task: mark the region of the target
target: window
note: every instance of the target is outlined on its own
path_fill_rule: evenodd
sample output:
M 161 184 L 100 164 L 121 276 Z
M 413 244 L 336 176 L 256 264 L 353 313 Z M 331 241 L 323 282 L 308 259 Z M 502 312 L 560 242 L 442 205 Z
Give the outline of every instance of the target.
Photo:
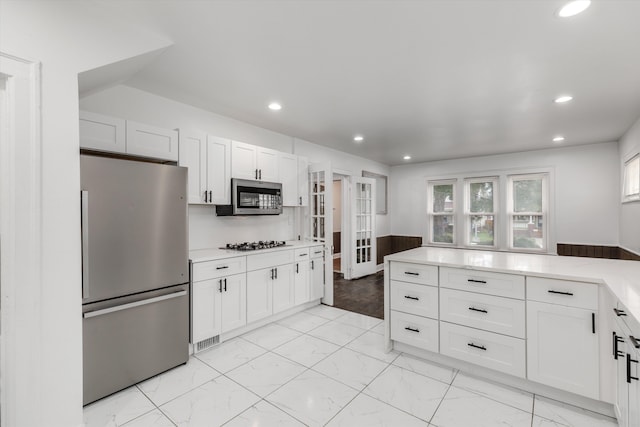
M 428 210 L 430 226 L 430 243 L 441 244 L 455 244 L 455 188 L 456 180 L 449 180 L 447 181 L 441 181 L 429 182 L 429 202 Z
M 465 180 L 465 209 L 466 245 L 471 246 L 496 247 L 496 213 L 497 201 L 498 177 L 492 177 L 490 178 L 475 178 Z
M 640 200 L 640 154 L 638 154 L 625 163 L 624 168 L 623 195 L 623 202 L 635 201 Z
M 508 189 L 507 212 L 509 219 L 509 249 L 533 251 L 545 251 L 547 247 L 547 222 L 548 178 L 547 174 L 535 174 L 531 175 L 512 175 L 508 177 Z

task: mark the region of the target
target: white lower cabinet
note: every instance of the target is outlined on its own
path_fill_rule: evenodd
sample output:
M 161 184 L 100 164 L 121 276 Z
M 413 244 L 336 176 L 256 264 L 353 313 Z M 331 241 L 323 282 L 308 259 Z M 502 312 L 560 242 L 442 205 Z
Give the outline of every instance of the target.
M 323 259 L 324 251 L 323 246 L 315 246 L 310 248 L 309 274 L 310 290 L 310 300 L 316 300 L 324 297 L 324 257 Z
M 525 377 L 526 371 L 526 363 L 525 340 L 485 331 L 444 322 L 440 322 L 440 353 L 452 357 L 520 377 Z
M 309 255 L 309 248 L 295 250 L 294 255 L 294 302 L 296 305 L 308 302 L 311 298 L 310 266 Z
M 194 282 L 192 288 L 192 342 L 196 343 L 242 326 L 246 325 L 246 277 L 244 273 L 236 275 Z
M 393 340 L 411 345 L 428 351 L 438 352 L 438 321 L 433 319 L 392 310 L 390 316 L 391 325 L 390 328 L 391 336 Z
M 251 271 L 247 273 L 247 297 L 246 301 L 247 321 L 249 323 L 265 318 L 273 314 L 273 278 L 273 268 L 260 269 L 262 270 Z
M 274 276 L 272 288 L 273 290 L 273 313 L 275 314 L 281 312 L 294 306 L 294 270 L 292 264 L 279 265 L 281 266 L 274 267 Z
M 617 315 L 613 323 L 614 329 L 612 338 L 613 349 L 612 356 L 614 360 L 616 371 L 616 393 L 615 410 L 619 427 L 633 427 L 640 426 L 640 339 L 630 329 L 626 322 L 622 320 L 622 316 L 628 315 L 621 309 L 616 311 Z
M 596 311 L 533 301 L 527 301 L 527 373 L 530 380 L 595 399 L 599 398 L 599 356 Z

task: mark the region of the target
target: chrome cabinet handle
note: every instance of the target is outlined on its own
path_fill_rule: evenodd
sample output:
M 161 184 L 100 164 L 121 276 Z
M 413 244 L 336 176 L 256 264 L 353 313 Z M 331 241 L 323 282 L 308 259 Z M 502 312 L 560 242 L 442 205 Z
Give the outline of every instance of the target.
M 88 203 L 89 191 L 81 191 L 81 227 L 82 249 L 82 298 L 85 299 L 89 298 L 89 236 L 88 212 L 89 204 Z

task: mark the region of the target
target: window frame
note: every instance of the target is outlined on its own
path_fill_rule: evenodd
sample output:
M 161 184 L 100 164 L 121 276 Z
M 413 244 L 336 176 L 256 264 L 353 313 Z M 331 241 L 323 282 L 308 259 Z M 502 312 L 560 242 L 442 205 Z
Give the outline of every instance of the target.
M 500 176 L 490 176 L 478 177 L 474 176 L 464 178 L 463 182 L 464 188 L 464 208 L 463 212 L 464 230 L 464 245 L 471 248 L 494 250 L 499 247 L 500 237 L 500 226 L 501 222 L 499 217 L 500 205 L 500 201 L 499 197 L 500 191 Z M 493 212 L 470 212 L 471 204 L 471 189 L 470 191 L 471 184 L 478 183 L 484 183 L 489 182 L 493 183 Z M 491 215 L 494 219 L 493 232 L 493 245 L 485 245 L 475 244 L 471 242 L 471 224 L 470 222 L 471 216 L 483 216 Z
M 457 244 L 458 238 L 458 233 L 457 202 L 457 194 L 458 178 L 446 179 L 428 180 L 427 208 L 428 222 L 428 241 L 430 245 L 449 247 L 455 247 Z M 450 212 L 435 213 L 433 210 L 433 187 L 439 185 L 452 185 L 452 211 Z M 452 242 L 450 243 L 434 241 L 433 224 L 434 216 L 449 216 L 453 217 L 453 225 Z
M 621 187 L 622 197 L 622 203 L 636 202 L 640 201 L 640 191 L 637 193 L 626 194 L 626 190 L 627 176 L 629 172 L 629 166 L 634 162 L 638 162 L 638 175 L 637 179 L 639 188 L 640 188 L 640 153 L 636 153 L 633 155 L 627 156 L 627 160 L 623 164 L 622 183 Z
M 520 174 L 516 173 L 507 175 L 506 184 L 506 212 L 507 241 L 506 248 L 510 251 L 538 253 L 548 253 L 550 242 L 549 229 L 550 231 L 550 217 L 549 213 L 550 195 L 550 177 L 548 172 L 541 172 L 539 173 L 528 173 Z M 514 246 L 513 237 L 513 222 L 515 216 L 542 216 L 543 220 L 542 223 L 542 248 L 524 248 Z M 542 177 L 542 189 L 541 212 L 514 212 L 513 187 L 514 181 L 520 181 L 537 179 Z

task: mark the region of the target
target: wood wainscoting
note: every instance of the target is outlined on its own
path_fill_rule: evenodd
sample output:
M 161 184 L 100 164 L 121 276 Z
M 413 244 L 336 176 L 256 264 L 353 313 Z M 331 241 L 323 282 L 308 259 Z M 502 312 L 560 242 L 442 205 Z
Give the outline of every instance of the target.
M 377 264 L 379 265 L 383 263 L 384 256 L 395 253 L 419 247 L 422 245 L 422 237 L 410 236 L 387 235 L 385 236 L 377 237 Z
M 633 260 L 640 261 L 640 255 L 631 252 L 619 247 L 613 246 L 586 245 L 578 244 L 573 244 L 557 243 L 557 253 L 561 256 L 573 256 L 580 257 L 601 258 L 612 259 Z

